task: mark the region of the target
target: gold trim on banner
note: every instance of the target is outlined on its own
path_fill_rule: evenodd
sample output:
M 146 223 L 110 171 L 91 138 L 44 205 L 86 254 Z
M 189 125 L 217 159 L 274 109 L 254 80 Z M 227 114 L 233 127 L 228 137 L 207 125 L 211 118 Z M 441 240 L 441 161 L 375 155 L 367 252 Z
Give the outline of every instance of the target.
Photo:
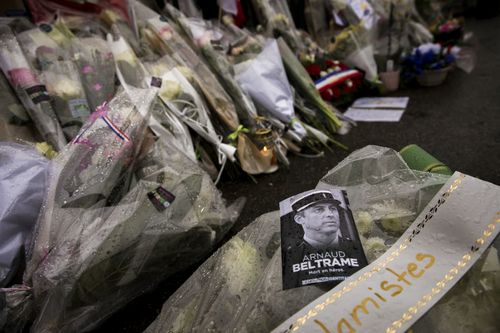
M 432 300 L 433 296 L 439 294 L 449 281 L 450 282 L 458 274 L 460 269 L 464 268 L 471 259 L 473 254 L 479 250 L 479 246 L 483 245 L 488 237 L 490 237 L 496 227 L 496 223 L 500 223 L 500 218 L 498 218 L 500 211 L 494 216 L 493 223 L 488 224 L 483 233 L 483 236 L 477 239 L 469 252 L 465 254 L 455 267 L 451 268 L 441 281 L 436 283 L 436 287 L 431 289 L 431 293 L 424 296 L 413 306 L 406 311 L 399 320 L 393 322 L 391 326 L 386 329 L 386 333 L 396 333 L 399 328 L 401 328 L 404 323 L 412 319 L 412 315 L 416 314 L 419 310 Z
M 441 197 L 438 201 L 428 212 L 425 216 L 423 221 L 419 223 L 409 236 L 388 256 L 384 260 L 377 264 L 371 270 L 364 273 L 355 280 L 350 282 L 339 291 L 333 293 L 322 303 L 318 304 L 305 315 L 297 319 L 286 332 L 292 332 L 296 331 L 310 319 L 317 315 L 329 305 L 334 303 L 343 296 L 354 288 L 360 283 L 363 282 L 369 278 L 374 274 L 381 271 L 386 265 L 398 257 L 408 246 L 414 237 L 418 235 L 425 226 L 428 221 L 430 221 L 441 205 L 445 203 L 450 194 L 459 187 L 466 175 L 461 173 L 458 178 L 451 184 L 447 191 L 443 193 Z M 418 311 L 411 307 L 406 314 L 405 318 L 408 318 L 407 313 L 411 311 Z M 392 323 L 400 326 L 399 321 Z M 500 223 L 500 217 L 495 221 Z M 392 332 L 389 327 L 387 333 Z M 429 295 L 425 295 L 425 299 L 427 299 Z

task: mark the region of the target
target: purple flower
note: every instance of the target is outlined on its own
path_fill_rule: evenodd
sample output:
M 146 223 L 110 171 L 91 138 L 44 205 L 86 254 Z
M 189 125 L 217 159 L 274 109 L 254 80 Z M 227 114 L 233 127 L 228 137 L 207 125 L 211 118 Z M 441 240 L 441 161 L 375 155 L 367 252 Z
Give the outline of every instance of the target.
M 82 71 L 84 74 L 88 74 L 93 72 L 93 67 L 89 65 L 85 65 L 82 69 Z

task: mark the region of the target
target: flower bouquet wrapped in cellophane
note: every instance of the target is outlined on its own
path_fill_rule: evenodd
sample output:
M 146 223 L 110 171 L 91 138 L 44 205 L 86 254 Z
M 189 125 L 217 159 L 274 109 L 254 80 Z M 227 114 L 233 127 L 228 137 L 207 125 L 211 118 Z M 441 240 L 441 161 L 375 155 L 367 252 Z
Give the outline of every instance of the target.
M 409 50 L 414 46 L 433 41 L 433 36 L 431 32 L 417 10 L 414 0 L 410 0 L 398 1 L 397 3 L 387 0 L 374 3 L 372 4 L 378 17 L 378 26 L 373 37 L 373 42 L 375 50 L 375 54 L 387 58 L 396 59 L 401 52 Z
M 52 98 L 55 111 L 67 139 L 71 140 L 77 135 L 82 125 L 88 118 L 90 114 L 90 110 L 87 101 L 85 92 L 82 85 L 76 64 L 71 60 L 68 59 L 56 49 L 44 47 L 39 47 L 36 52 L 42 70 L 41 77 L 47 88 L 48 93 Z
M 162 82 L 161 77 L 152 77 L 142 62 L 138 59 L 133 50 L 117 30 L 114 30 L 115 39 L 109 34 L 107 39 L 114 56 L 118 78 L 125 89 L 129 87 L 138 87 L 147 88 L 151 83 L 156 85 L 163 90 L 159 95 L 162 102 L 166 104 L 167 108 L 156 109 L 165 112 L 164 117 L 171 116 L 170 112 L 172 111 L 175 117 L 179 118 L 210 143 L 215 145 L 216 149 L 219 153 L 219 163 L 224 165 L 227 157 L 234 161 L 234 149 L 222 143 L 211 124 L 203 102 L 188 82 L 183 81 L 190 90 L 190 94 L 196 94 L 197 102 L 194 108 L 191 100 L 180 106 L 181 110 L 190 110 L 186 116 L 183 112 L 176 109 L 176 104 L 167 104 L 168 97 L 174 91 L 181 91 L 179 86 L 174 87 Z M 158 120 L 155 114 L 150 120 L 150 124 L 155 134 L 161 136 L 166 134 Z M 157 63 L 153 70 L 158 73 L 164 75 L 163 71 L 169 66 L 161 66 Z M 187 151 L 188 156 L 193 156 L 192 148 Z M 179 77 L 183 77 L 182 73 L 178 72 Z M 224 147 L 221 151 L 218 147 Z M 175 122 L 170 123 L 175 126 Z M 184 129 L 178 128 L 182 132 Z M 153 81 L 159 81 L 154 84 Z
M 120 35 L 124 36 L 127 41 L 134 51 L 136 55 L 142 56 L 145 50 L 141 46 L 140 42 L 134 32 L 129 25 L 123 18 L 118 11 L 110 9 L 106 9 L 101 12 L 100 17 L 103 22 L 111 29 L 118 31 Z
M 305 129 L 295 115 L 293 94 L 289 84 L 281 58 L 279 50 L 275 40 L 269 40 L 262 51 L 253 59 L 236 65 L 235 68 L 237 81 L 247 93 L 251 96 L 255 103 L 271 115 L 289 126 L 291 133 L 296 141 L 301 142 L 307 133 Z
M 167 4 L 165 8 L 166 13 L 176 22 L 192 44 L 199 42 L 196 47 L 200 50 L 210 67 L 232 98 L 242 124 L 231 130 L 235 131 L 229 136 L 233 140 L 238 139 L 237 152 L 242 169 L 249 174 L 257 174 L 261 173 L 272 172 L 276 170 L 275 156 L 272 150 L 267 152 L 268 147 L 254 144 L 255 138 L 251 138 L 244 133 L 249 133 L 252 137 L 255 135 L 257 111 L 251 99 L 241 88 L 233 77 L 232 67 L 226 58 L 212 47 L 210 39 L 209 32 L 203 40 L 197 40 L 193 35 L 191 29 L 196 27 L 190 25 L 184 16 L 172 6 Z M 202 23 L 201 28 L 196 30 L 199 32 L 204 32 Z M 173 36 L 179 36 L 177 31 Z
M 323 140 L 327 136 L 316 128 L 309 132 L 296 115 L 294 109 L 297 96 L 291 87 L 286 74 L 279 48 L 274 39 L 265 39 L 261 36 L 254 37 L 246 30 L 238 28 L 229 20 L 224 20 L 225 35 L 228 57 L 234 65 L 236 79 L 243 89 L 252 97 L 260 113 L 264 115 L 275 124 L 279 131 L 284 137 L 283 139 L 290 143 L 285 145 L 300 153 L 301 149 L 297 144 L 317 152 L 316 144 L 321 143 L 326 145 L 329 140 Z M 280 161 L 285 160 L 280 157 Z
M 280 240 L 280 221 L 278 212 L 271 212 L 258 218 L 234 237 L 206 261 L 165 303 L 161 313 L 145 332 L 203 332 L 208 329 L 215 332 L 268 332 L 328 290 L 324 287 L 311 285 L 287 290 L 282 289 L 282 271 Z M 351 204 L 371 206 L 389 199 L 394 200 L 394 205 L 385 205 L 394 215 L 394 223 L 377 230 L 378 236 L 362 239 L 363 246 L 371 261 L 385 252 L 387 248 L 384 242 L 392 242 L 392 237 L 384 231 L 395 230 L 395 225 L 404 230 L 407 220 L 414 219 L 446 181 L 448 176 L 411 171 L 396 152 L 386 148 L 370 146 L 354 153 L 343 161 L 319 183 L 346 187 Z M 498 304 L 494 297 L 500 287 L 492 278 L 497 277 L 500 272 L 497 268 L 494 274 L 483 269 L 482 277 L 490 288 L 475 289 L 489 294 L 477 297 L 476 301 L 491 305 Z M 487 328 L 496 327 L 490 323 L 494 318 L 495 307 L 478 310 L 469 305 L 467 312 L 473 316 L 483 310 L 489 320 Z M 356 223 L 360 233 L 367 235 L 367 224 L 360 221 L 360 217 L 355 215 Z M 435 321 L 440 327 L 449 326 L 460 330 L 453 321 Z M 456 288 L 452 291 L 464 296 L 470 292 Z M 444 299 L 437 305 L 453 310 Z M 476 269 L 481 270 L 481 264 L 477 264 L 467 276 L 471 277 Z M 444 318 L 437 310 L 434 319 Z M 369 233 L 376 233 L 373 228 Z M 429 316 L 434 316 L 431 309 Z M 401 219 L 395 222 L 398 215 Z M 498 257 L 494 260 L 498 265 Z M 392 191 L 386 190 L 392 186 Z
M 116 25 L 112 25 L 112 34 L 108 34 L 107 37 L 108 44 L 114 58 L 116 71 L 122 85 L 126 84 L 138 88 L 147 88 L 149 85 L 146 80 L 148 75 L 146 70 L 131 46 L 118 29 Z
M 209 68 L 173 28 L 162 17 L 158 17 L 147 20 L 147 25 L 149 32 L 145 32 L 145 38 L 149 40 L 150 44 L 162 55 L 168 55 L 175 61 L 178 66 L 183 66 L 191 69 L 193 74 L 193 78 L 202 92 L 212 110 L 230 130 L 234 130 L 238 127 L 239 123 L 238 115 L 230 96 L 226 92 L 215 76 Z
M 38 136 L 29 116 L 25 109 L 16 96 L 4 74 L 0 72 L 0 141 L 15 141 L 20 139 L 25 141 L 34 142 Z
M 57 150 L 61 150 L 66 144 L 66 140 L 63 133 L 51 104 L 51 100 L 44 85 L 40 83 L 40 81 L 22 51 L 17 40 L 8 26 L 4 25 L 0 27 L 0 67 L 5 75 L 33 121 L 37 129 L 43 138 Z
M 89 116 L 90 111 L 82 85 L 75 65 L 70 59 L 68 48 L 73 36 L 62 20 L 58 19 L 53 26 L 44 25 L 46 30 L 50 28 L 49 34 L 41 30 L 42 28 L 29 29 L 19 33 L 17 38 L 23 51 L 32 67 L 37 69 L 40 74 L 40 78 L 45 85 L 49 94 L 52 99 L 54 110 L 61 125 L 66 138 L 70 140 L 77 134 L 80 128 Z M 49 36 L 55 36 L 55 31 L 64 31 L 64 34 L 61 33 L 56 36 L 63 36 L 55 40 Z M 55 42 L 58 40 L 59 44 Z
M 63 50 L 59 47 L 55 40 L 53 39 L 46 33 L 39 28 L 33 28 L 16 33 L 16 37 L 31 67 L 32 68 L 38 71 L 41 71 L 41 65 L 37 57 L 37 48 L 44 47 L 56 50 L 57 48 L 62 54 Z
M 110 100 L 114 96 L 115 90 L 115 68 L 112 53 L 105 40 L 97 36 L 89 37 L 75 38 L 72 42 L 72 56 L 78 68 L 82 84 L 85 91 L 91 112 L 94 112 L 99 105 Z
M 342 59 L 347 64 L 362 69 L 365 73 L 365 78 L 370 81 L 376 81 L 378 73 L 377 65 L 374 58 L 374 49 L 373 40 L 371 32 L 364 27 L 360 22 L 359 24 L 349 26 L 344 29 L 337 35 L 336 34 L 334 43 L 330 44 L 327 51 L 336 59 Z
M 45 263 L 53 267 L 40 270 L 51 286 L 44 298 L 43 306 L 33 327 L 33 330 L 67 332 L 86 331 L 96 327 L 104 319 L 134 298 L 153 288 L 163 280 L 204 258 L 231 227 L 241 208 L 241 201 L 228 209 L 209 176 L 181 152 L 166 142 L 159 141 L 137 165 L 138 182 L 116 206 L 104 209 L 88 210 L 84 214 L 89 220 L 83 226 L 73 225 L 61 246 L 50 254 Z M 78 260 L 69 262 L 65 259 L 69 252 L 78 254 Z
M 271 0 L 273 1 L 261 0 L 251 0 L 252 4 L 258 16 L 260 22 L 266 30 L 266 36 L 274 38 L 282 37 L 293 51 L 294 53 L 298 54 L 303 52 L 307 49 L 301 37 L 299 31 L 297 30 L 288 6 L 287 1 L 279 1 Z
M 181 151 L 193 161 L 196 162 L 197 160 L 196 154 L 189 129 L 187 127 L 165 104 L 162 100 L 158 98 L 155 103 L 150 120 L 149 125 L 150 128 L 160 141 L 165 140 L 169 140 Z
M 377 146 L 368 146 L 354 152 L 327 174 L 320 182 L 319 187 L 323 184 L 343 187 L 347 191 L 357 229 L 361 235 L 361 239 L 368 261 L 372 262 L 388 250 L 393 243 L 398 239 L 411 224 L 450 176 L 411 170 L 404 161 L 401 155 L 391 149 Z M 498 252 L 500 242 L 498 238 L 490 250 L 486 251 L 468 273 L 426 314 L 411 328 L 416 333 L 433 331 L 450 332 L 497 332 L 500 328 L 495 311 L 499 307 L 500 279 L 500 259 Z
M 283 39 L 279 38 L 277 41 L 281 56 L 289 79 L 297 90 L 304 98 L 309 103 L 321 113 L 319 113 L 324 121 L 324 127 L 331 133 L 335 133 L 342 127 L 342 121 L 337 116 L 334 108 L 323 100 L 307 72 L 300 62 L 287 45 Z
M 245 127 L 255 127 L 255 118 L 258 116 L 257 111 L 250 97 L 243 91 L 235 80 L 232 71 L 232 67 L 225 57 L 212 47 L 212 31 L 206 26 L 205 21 L 198 19 L 188 19 L 180 12 L 172 6 L 167 4 L 165 10 L 170 17 L 177 23 L 191 43 L 196 46 L 203 55 L 212 70 L 218 77 L 220 81 L 225 88 L 227 92 L 233 99 L 237 108 L 239 117 Z
M 216 181 L 217 183 L 227 160 L 235 161 L 235 156 L 236 148 L 222 142 L 222 137 L 217 134 L 209 117 L 208 110 L 202 99 L 198 94 L 194 88 L 179 70 L 175 68 L 162 76 L 162 86 L 159 95 L 161 99 L 174 114 L 199 135 L 208 142 L 213 145 L 218 155 L 218 161 L 221 166 L 219 176 Z
M 84 258 L 90 254 L 84 251 L 92 249 L 93 255 L 100 256 L 104 254 L 96 252 L 101 243 L 90 245 L 82 241 L 95 235 L 96 228 L 106 226 L 105 222 L 111 212 L 109 205 L 113 205 L 120 201 L 127 192 L 131 180 L 134 163 L 142 143 L 152 102 L 156 96 L 156 90 L 135 91 L 131 96 L 124 92 L 119 92 L 112 101 L 94 113 L 75 139 L 52 161 L 48 192 L 35 229 L 31 248 L 27 255 L 27 263 L 22 286 L 14 286 L 12 290 L 4 290 L 8 303 L 2 315 L 8 314 L 8 318 L 19 318 L 19 326 L 32 318 L 25 312 L 32 312 L 41 318 L 53 318 L 57 325 L 57 316 L 64 314 L 71 301 L 64 293 L 72 291 L 67 284 L 59 290 L 56 286 L 63 279 L 78 279 L 79 275 L 74 269 L 89 269 L 84 265 L 80 266 Z M 56 307 L 56 312 L 46 317 L 40 313 Z M 44 325 L 50 325 L 51 321 L 40 320 Z

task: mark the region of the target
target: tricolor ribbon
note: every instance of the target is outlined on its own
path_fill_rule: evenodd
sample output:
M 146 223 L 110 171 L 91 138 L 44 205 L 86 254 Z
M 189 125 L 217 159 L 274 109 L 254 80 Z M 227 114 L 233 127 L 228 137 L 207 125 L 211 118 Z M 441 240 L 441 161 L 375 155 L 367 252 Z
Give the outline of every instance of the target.
M 118 137 L 124 141 L 129 142 L 130 140 L 130 138 L 122 131 L 116 126 L 108 116 L 104 115 L 100 117 L 107 125 Z
M 80 132 L 74 139 L 72 143 L 79 143 L 81 138 L 87 131 L 94 122 L 98 118 L 102 119 L 111 130 L 122 140 L 126 142 L 130 142 L 130 138 L 121 130 L 119 129 L 107 115 L 108 109 L 107 103 L 105 101 L 103 104 L 97 107 L 95 111 L 91 116 L 92 121 L 88 123 L 88 125 L 80 131 Z

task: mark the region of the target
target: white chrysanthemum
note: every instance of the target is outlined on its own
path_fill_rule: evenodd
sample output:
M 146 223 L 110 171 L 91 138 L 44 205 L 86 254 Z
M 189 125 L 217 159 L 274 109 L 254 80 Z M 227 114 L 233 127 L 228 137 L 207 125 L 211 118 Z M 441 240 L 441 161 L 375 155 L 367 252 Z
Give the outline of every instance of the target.
M 163 80 L 161 88 L 159 94 L 161 96 L 167 100 L 173 100 L 177 98 L 182 92 L 182 88 L 180 84 L 178 82 L 169 80 Z
M 354 213 L 354 217 L 355 223 L 359 233 L 364 236 L 369 236 L 369 235 L 373 229 L 373 218 L 370 213 L 369 213 L 365 211 L 358 211 Z
M 255 282 L 261 271 L 261 265 L 258 252 L 250 243 L 243 241 L 240 237 L 235 237 L 227 243 L 222 261 L 226 279 L 231 294 L 236 295 L 240 295 L 246 287 L 247 288 Z
M 381 222 L 382 227 L 387 231 L 399 232 L 402 231 L 402 225 L 400 219 L 398 215 L 394 213 L 390 213 L 385 216 L 380 220 Z
M 68 78 L 63 75 L 53 75 L 53 77 L 57 77 L 59 80 L 46 80 L 47 82 L 46 86 L 49 91 L 50 92 L 59 96 L 65 97 L 76 96 L 83 94 L 79 86 L 75 82 Z
M 364 250 L 368 260 L 370 263 L 374 261 L 379 257 L 386 252 L 389 247 L 389 246 L 385 245 L 384 241 L 382 238 L 378 237 L 371 237 L 362 243 L 363 245 Z

